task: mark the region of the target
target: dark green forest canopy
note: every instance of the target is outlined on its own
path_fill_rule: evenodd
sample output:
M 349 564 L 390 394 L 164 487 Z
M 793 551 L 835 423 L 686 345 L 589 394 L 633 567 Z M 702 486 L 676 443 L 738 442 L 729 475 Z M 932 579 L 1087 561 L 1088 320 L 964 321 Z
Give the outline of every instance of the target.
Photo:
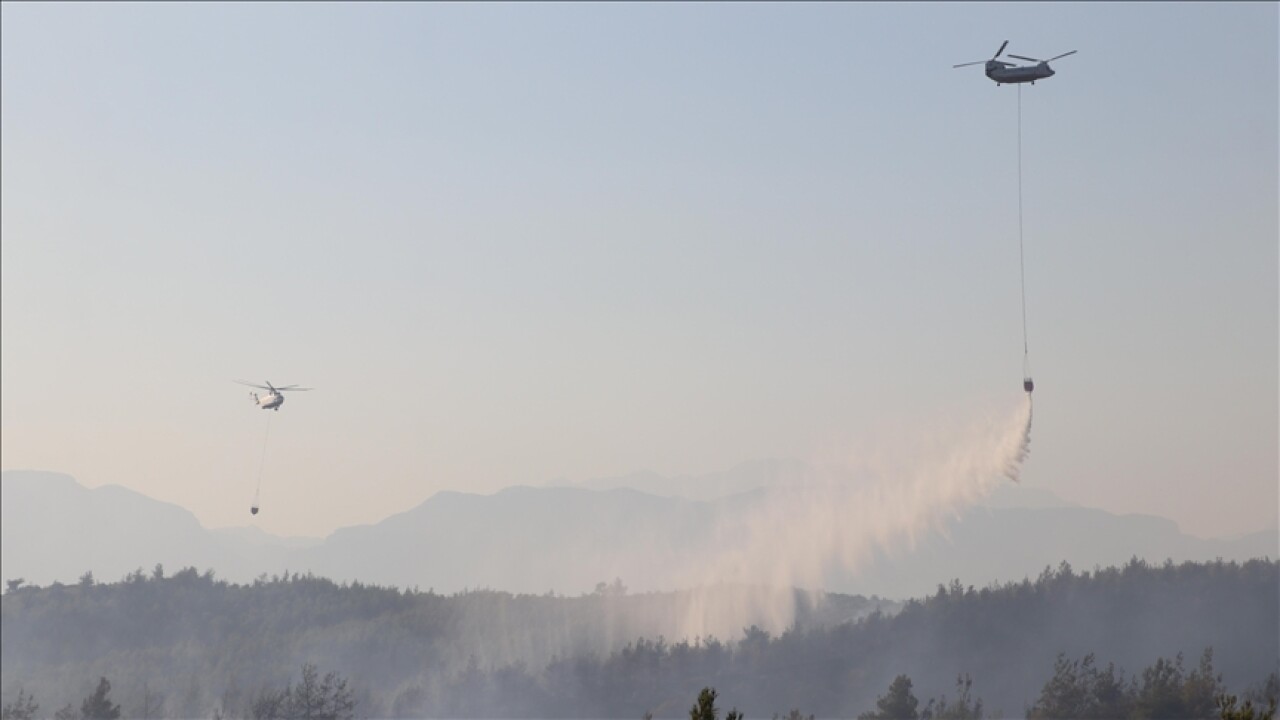
M 126 716 L 154 700 L 171 717 L 247 714 L 251 699 L 265 689 L 285 687 L 305 662 L 349 680 L 360 715 L 635 717 L 684 715 L 702 688 L 711 686 L 749 716 L 766 717 L 796 708 L 823 716 L 853 716 L 871 709 L 897 675 L 909 674 L 920 698 L 954 692 L 957 675 L 966 673 L 991 714 L 1021 715 L 1036 702 L 1060 658 L 1095 657 L 1136 674 L 1160 658 L 1199 658 L 1207 647 L 1227 689 L 1242 690 L 1265 680 L 1280 656 L 1280 565 L 1270 560 L 1152 565 L 1135 560 L 1122 567 L 1078 573 L 1065 564 L 1032 580 L 977 589 L 954 582 L 928 597 L 873 613 L 877 601 L 855 596 L 829 596 L 826 604 L 805 596 L 796 623 L 779 631 L 745 627 L 740 637 L 671 639 L 625 635 L 629 616 L 670 610 L 678 593 L 633 595 L 605 590 L 585 597 L 532 596 L 480 590 L 448 596 L 289 575 L 236 586 L 189 568 L 168 577 L 138 572 L 116 583 L 98 584 L 88 577 L 75 586 L 13 587 L 2 598 L 0 669 L 5 703 L 26 691 L 46 709 L 80 701 L 103 676 L 109 678 Z M 622 646 L 610 652 L 571 652 L 609 634 Z

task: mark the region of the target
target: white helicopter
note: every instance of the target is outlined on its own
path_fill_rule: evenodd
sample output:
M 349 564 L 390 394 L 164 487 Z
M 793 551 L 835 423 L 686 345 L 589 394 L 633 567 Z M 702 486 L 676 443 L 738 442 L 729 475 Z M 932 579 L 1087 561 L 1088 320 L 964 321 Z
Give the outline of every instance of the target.
M 238 380 L 234 382 L 268 391 L 267 395 L 261 396 L 251 390 L 250 395 L 253 401 L 264 410 L 277 410 L 284 402 L 283 391 L 307 391 L 313 388 L 305 388 L 294 385 L 279 387 L 273 386 L 267 381 L 265 386 Z
M 978 61 L 954 65 L 953 68 L 957 68 L 985 63 L 985 74 L 998 85 L 1007 83 L 1012 84 L 1029 82 L 1034 85 L 1035 81 L 1053 76 L 1055 72 L 1047 63 L 1077 53 L 1075 50 L 1044 60 L 1010 54 L 1008 57 L 1038 63 L 1032 66 L 1019 66 L 995 59 L 1002 54 L 1008 43 L 1007 39 L 991 59 L 984 61 Z

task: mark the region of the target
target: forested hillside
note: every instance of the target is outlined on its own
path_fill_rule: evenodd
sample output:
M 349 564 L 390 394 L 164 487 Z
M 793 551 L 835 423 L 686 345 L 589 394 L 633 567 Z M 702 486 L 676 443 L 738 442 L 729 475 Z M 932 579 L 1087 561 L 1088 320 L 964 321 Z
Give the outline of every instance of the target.
M 791 627 L 772 632 L 753 627 L 734 638 L 660 638 L 642 630 L 659 616 L 688 610 L 691 594 L 628 594 L 619 582 L 582 597 L 512 595 L 488 590 L 446 596 L 288 575 L 235 586 L 189 568 L 167 578 L 160 569 L 104 585 L 87 576 L 76 586 L 10 587 L 2 602 L 3 702 L 12 703 L 21 690 L 48 714 L 89 695 L 105 676 L 126 715 L 251 717 L 256 701 L 295 680 L 306 662 L 349 682 L 356 716 L 597 717 L 686 716 L 701 687 L 715 687 L 725 702 L 757 718 L 790 711 L 848 717 L 870 711 L 898 675 L 909 675 L 921 699 L 955 693 L 957 675 L 969 675 L 973 697 L 982 698 L 989 713 L 1020 717 L 1036 703 L 1059 662 L 1093 655 L 1102 666 L 1111 663 L 1135 677 L 1158 660 L 1185 656 L 1193 667 L 1210 647 L 1212 668 L 1226 690 L 1241 691 L 1264 682 L 1280 658 L 1280 567 L 1275 561 L 1150 566 L 1136 559 L 1123 567 L 1079 573 L 1064 565 L 1031 581 L 977 589 L 954 582 L 929 597 L 875 611 L 878 601 L 854 596 L 799 597 L 800 616 Z M 604 639 L 618 650 L 596 652 Z

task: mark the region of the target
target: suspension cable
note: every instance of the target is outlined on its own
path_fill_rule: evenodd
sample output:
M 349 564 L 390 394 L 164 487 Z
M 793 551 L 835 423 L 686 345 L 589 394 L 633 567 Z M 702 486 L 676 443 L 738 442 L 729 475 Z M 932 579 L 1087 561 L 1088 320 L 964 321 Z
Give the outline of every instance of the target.
M 272 413 L 268 411 L 266 429 L 264 433 L 264 437 L 257 475 L 256 486 L 252 507 L 255 515 L 260 502 L 260 493 L 262 481 L 263 470 L 268 443 L 272 417 Z
M 1021 83 L 1019 83 L 1017 96 L 1018 108 L 1018 218 L 1021 290 L 1022 314 L 1024 337 L 1024 366 L 1029 358 L 1029 348 L 1027 328 L 1024 248 L 1023 227 L 1023 203 L 1022 180 L 1022 134 Z

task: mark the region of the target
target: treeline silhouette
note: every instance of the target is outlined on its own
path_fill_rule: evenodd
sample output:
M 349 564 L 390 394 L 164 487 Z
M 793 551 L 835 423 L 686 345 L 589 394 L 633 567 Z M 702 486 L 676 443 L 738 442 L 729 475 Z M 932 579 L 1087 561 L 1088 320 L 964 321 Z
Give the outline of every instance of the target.
M 1273 672 L 1262 685 L 1252 688 L 1243 699 L 1225 692 L 1220 674 L 1214 674 L 1211 650 L 1206 650 L 1197 669 L 1185 673 L 1181 654 L 1172 662 L 1162 658 L 1143 672 L 1141 686 L 1136 675 L 1126 685 L 1123 672 L 1110 664 L 1104 672 L 1095 666 L 1092 654 L 1076 662 L 1059 655 L 1054 676 L 1043 686 L 1039 700 L 1026 713 L 1028 720 L 1055 718 L 1131 719 L 1200 718 L 1218 717 L 1222 720 L 1274 720 L 1280 700 L 1280 673 Z M 353 720 L 356 707 L 345 680 L 330 672 L 321 681 L 314 665 L 304 664 L 299 685 L 288 684 L 282 691 L 263 691 L 252 701 L 247 717 L 257 720 Z M 885 695 L 877 699 L 875 710 L 860 714 L 857 720 L 984 720 L 983 699 L 972 697 L 972 677 L 958 677 L 955 698 L 931 698 L 921 710 L 908 675 L 898 675 Z M 103 676 L 93 694 L 83 700 L 78 714 L 70 704 L 54 714 L 54 720 L 119 720 L 122 710 L 109 698 L 110 684 Z M 718 691 L 708 686 L 702 689 L 689 712 L 690 720 L 719 720 Z M 17 700 L 0 708 L 0 720 L 36 720 L 40 706 L 20 689 Z M 773 720 L 816 720 L 794 708 L 785 715 L 773 714 Z M 726 720 L 745 720 L 745 716 L 735 708 L 726 715 Z M 219 707 L 212 717 L 222 720 L 225 714 Z M 653 712 L 646 712 L 643 720 L 653 720 Z M 145 711 L 159 708 L 144 708 L 143 719 L 153 716 Z
M 1211 649 L 1205 649 L 1195 670 L 1186 671 L 1181 653 L 1172 659 L 1158 658 L 1155 663 L 1126 681 L 1124 671 L 1109 663 L 1105 670 L 1098 667 L 1092 654 L 1073 661 L 1060 654 L 1055 663 L 1053 676 L 1044 684 L 1036 701 L 1025 713 L 1027 720 L 1047 720 L 1057 718 L 1080 718 L 1102 720 L 1205 718 L 1219 717 L 1223 720 L 1273 720 L 1280 702 L 1280 673 L 1273 671 L 1265 681 L 1250 688 L 1242 698 L 1227 692 L 1220 673 L 1214 671 Z M 980 720 L 985 717 L 984 700 L 973 696 L 973 680 L 968 674 L 956 678 L 956 694 L 949 700 L 945 694 L 922 704 L 913 692 L 911 679 L 906 675 L 897 676 L 885 694 L 877 699 L 875 709 L 858 715 L 858 720 Z M 1002 712 L 994 717 L 1007 717 Z
M 346 680 L 331 671 L 322 678 L 313 664 L 304 664 L 299 684 L 288 683 L 282 690 L 265 689 L 259 691 L 246 707 L 247 717 L 257 720 L 349 720 L 355 717 L 355 702 Z M 81 702 L 78 710 L 70 703 L 53 714 L 54 720 L 119 720 L 122 716 L 121 706 L 110 698 L 111 683 L 103 676 L 93 693 Z M 43 716 L 34 697 L 19 689 L 18 698 L 0 708 L 0 720 L 34 720 Z M 163 696 L 149 694 L 144 699 L 144 705 L 128 717 L 145 719 L 161 717 Z M 220 720 L 224 717 L 223 708 L 216 708 L 211 716 Z
M 1280 564 L 1270 560 L 1152 565 L 1135 559 L 1124 566 L 1077 573 L 1066 563 L 1031 580 L 976 589 L 954 581 L 932 595 L 897 606 L 858 596 L 831 596 L 824 602 L 800 592 L 796 623 L 775 633 L 752 625 L 735 639 L 640 637 L 613 651 L 598 651 L 602 634 L 624 639 L 638 616 L 657 616 L 678 606 L 678 594 L 628 595 L 619 581 L 581 597 L 511 595 L 487 590 L 445 595 L 288 575 L 236 586 L 190 568 L 167 577 L 161 568 L 103 585 L 87 574 L 78 584 L 34 589 L 11 580 L 0 613 L 0 670 L 5 708 L 24 698 L 64 709 L 109 678 L 126 717 L 291 717 L 287 701 L 268 713 L 262 701 L 289 688 L 298 667 L 324 668 L 360 717 L 682 717 L 703 688 L 713 688 L 751 717 L 806 712 L 822 717 L 852 717 L 871 712 L 900 675 L 936 701 L 917 708 L 935 718 L 972 716 L 975 708 L 994 716 L 1052 717 L 1070 707 L 1052 698 L 1075 698 L 1069 679 L 1096 694 L 1113 685 L 1126 699 L 1095 717 L 1184 717 L 1146 713 L 1147 671 L 1165 684 L 1205 686 L 1203 661 L 1208 660 L 1212 695 L 1263 688 L 1280 661 Z M 1203 658 L 1191 672 L 1182 669 L 1182 655 Z M 1127 679 L 1119 668 L 1147 668 Z M 1109 671 L 1100 671 L 1094 658 L 1105 658 Z

